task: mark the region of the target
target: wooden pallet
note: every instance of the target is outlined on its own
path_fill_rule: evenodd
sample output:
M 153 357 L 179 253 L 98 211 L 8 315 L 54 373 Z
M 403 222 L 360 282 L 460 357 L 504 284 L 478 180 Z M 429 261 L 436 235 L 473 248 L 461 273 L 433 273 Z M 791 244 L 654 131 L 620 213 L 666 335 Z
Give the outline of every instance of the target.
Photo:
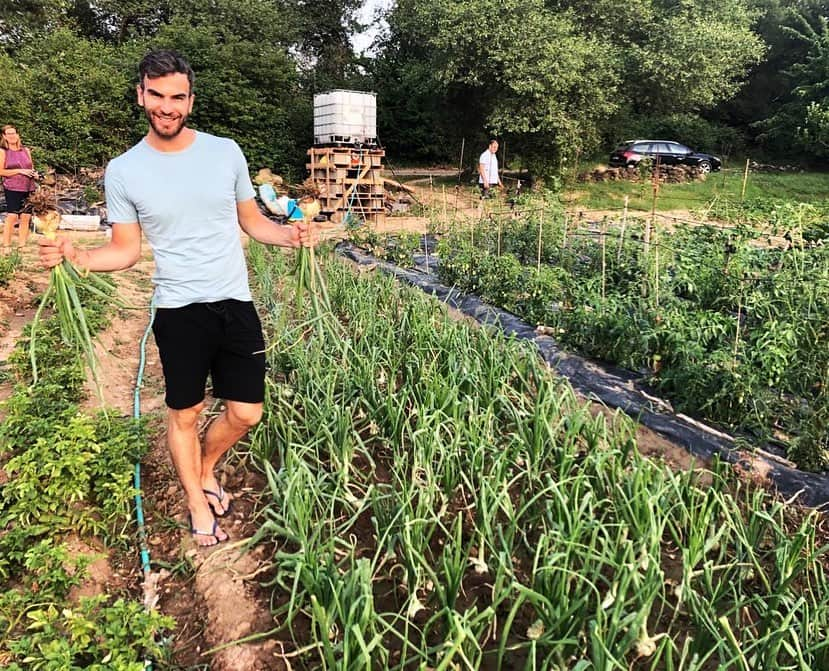
M 383 223 L 386 213 L 384 202 L 385 193 L 382 175 L 382 162 L 385 152 L 380 149 L 359 149 L 351 147 L 313 147 L 307 151 L 310 161 L 306 164 L 310 177 L 320 191 L 321 212 L 337 223 L 342 222 L 348 212 L 371 223 Z

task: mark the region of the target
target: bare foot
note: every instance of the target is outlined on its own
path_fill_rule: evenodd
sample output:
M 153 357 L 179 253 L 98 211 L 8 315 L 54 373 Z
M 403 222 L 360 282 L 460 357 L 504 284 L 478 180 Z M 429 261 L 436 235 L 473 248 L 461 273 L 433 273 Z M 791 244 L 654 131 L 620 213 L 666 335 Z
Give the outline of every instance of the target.
M 213 512 L 216 517 L 222 517 L 231 512 L 233 497 L 220 486 L 215 478 L 210 478 L 202 482 L 203 491 L 209 507 Z

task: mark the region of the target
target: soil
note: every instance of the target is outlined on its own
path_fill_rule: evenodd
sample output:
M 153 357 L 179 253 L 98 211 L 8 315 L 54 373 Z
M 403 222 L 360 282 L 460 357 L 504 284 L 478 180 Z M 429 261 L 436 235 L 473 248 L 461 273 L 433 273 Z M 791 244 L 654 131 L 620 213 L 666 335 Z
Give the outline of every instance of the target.
M 267 489 L 262 478 L 250 465 L 243 446 L 234 450 L 220 467 L 219 480 L 236 497 L 232 511 L 221 525 L 231 539 L 212 548 L 197 548 L 186 529 L 184 499 L 165 444 L 165 412 L 162 371 L 153 338 L 147 340 L 143 385 L 140 391 L 141 413 L 147 420 L 151 446 L 142 462 L 141 483 L 152 571 L 142 574 L 137 546 L 132 556 L 122 556 L 77 539 L 71 541 L 77 552 L 96 556 L 88 579 L 73 596 L 101 593 L 128 593 L 176 619 L 177 624 L 171 646 L 174 668 L 210 668 L 216 671 L 288 670 L 295 645 L 288 632 L 278 630 L 270 609 L 271 591 L 261 587 L 268 549 L 262 546 L 246 551 L 246 542 L 256 530 L 259 493 Z M 153 262 L 145 244 L 145 254 L 133 269 L 116 275 L 121 296 L 137 309 L 119 311 L 99 338 L 98 350 L 105 403 L 126 415 L 133 413 L 134 390 L 141 341 L 147 327 Z M 0 368 L 34 312 L 37 295 L 46 287 L 47 275 L 38 265 L 32 240 L 23 253 L 23 265 L 8 285 L 0 288 Z M 703 468 L 682 449 L 642 426 L 637 432 L 639 448 L 644 454 L 662 460 L 674 469 Z M 389 230 L 426 232 L 427 220 L 415 217 L 389 217 Z M 78 246 L 96 246 L 104 243 L 104 233 L 70 233 Z M 447 208 L 452 204 L 417 182 L 419 199 Z M 459 207 L 473 214 L 480 205 L 476 198 L 458 199 Z M 11 394 L 10 383 L 0 376 L 0 400 Z M 89 410 L 97 406 L 95 395 L 90 393 Z M 605 407 L 595 406 L 594 412 L 609 412 Z

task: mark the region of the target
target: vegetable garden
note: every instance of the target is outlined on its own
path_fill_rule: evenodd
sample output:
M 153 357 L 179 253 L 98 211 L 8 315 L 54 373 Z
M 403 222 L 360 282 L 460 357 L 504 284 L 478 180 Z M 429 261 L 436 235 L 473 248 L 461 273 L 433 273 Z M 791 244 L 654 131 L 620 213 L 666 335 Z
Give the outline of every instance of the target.
M 358 277 L 338 263 L 328 263 L 329 294 L 341 336 L 304 338 L 314 320 L 325 316 L 271 306 L 272 368 L 268 416 L 252 440 L 262 457 L 271 492 L 257 539 L 273 543 L 274 617 L 289 631 L 306 633 L 298 644 L 311 668 L 384 668 L 817 668 L 827 663 L 825 550 L 815 540 L 817 513 L 795 518 L 783 503 L 734 479 L 725 468 L 675 473 L 638 455 L 632 423 L 623 416 L 594 415 L 562 382 L 552 378 L 531 352 L 499 336 L 450 319 L 437 303 L 382 278 Z M 282 274 L 281 257 L 254 247 L 254 268 L 267 296 Z
M 516 210 L 490 209 L 463 223 L 446 226 L 436 212 L 437 227 L 445 227 L 432 267 L 442 282 L 505 309 L 552 334 L 563 345 L 585 355 L 630 369 L 671 401 L 676 409 L 735 432 L 749 445 L 768 446 L 807 470 L 821 470 L 829 464 L 829 391 L 829 248 L 825 245 L 828 207 L 805 204 L 747 203 L 740 207 L 722 201 L 714 203 L 717 213 L 730 224 L 666 221 L 657 216 L 607 218 L 592 222 L 567 217 L 556 198 L 531 198 Z M 410 262 L 418 239 L 385 242 L 363 239 L 398 264 Z M 775 234 L 782 245 L 769 244 Z
M 249 439 L 264 481 L 251 544 L 265 549 L 267 568 L 255 578 L 269 596 L 272 628 L 245 638 L 280 641 L 273 668 L 356 669 L 829 669 L 829 596 L 825 519 L 820 512 L 802 510 L 739 478 L 725 464 L 677 471 L 639 454 L 635 422 L 620 413 L 599 412 L 547 369 L 531 349 L 494 331 L 470 326 L 432 298 L 324 253 L 303 260 L 301 281 L 316 293 L 297 293 L 288 256 L 253 243 L 249 247 L 252 281 L 269 341 L 266 416 Z M 749 226 L 652 229 L 646 250 L 646 221 L 627 220 L 624 227 L 574 225 L 549 201 L 529 203 L 522 217 L 495 212 L 474 226 L 447 227 L 439 248 L 442 278 L 547 326 L 565 343 L 646 371 L 656 385 L 683 393 L 674 403 L 691 403 L 691 383 L 721 421 L 782 440 L 782 430 L 803 443 L 821 427 L 826 359 L 827 256 L 795 229 L 789 250 L 758 246 Z M 0 438 L 0 465 L 8 478 L 0 490 L 2 582 L 0 659 L 15 669 L 142 668 L 145 656 L 161 668 L 179 668 L 161 643 L 175 637 L 175 624 L 110 595 L 79 606 L 67 600 L 70 586 L 83 578 L 83 565 L 66 571 L 61 541 L 70 529 L 121 548 L 128 543 L 131 464 L 147 447 L 140 427 L 111 418 L 85 419 L 76 408 L 83 380 L 80 363 L 66 367 L 58 322 L 42 324 L 37 341 L 41 378 L 29 393 L 32 372 L 24 335 L 11 361 L 19 390 L 6 402 Z M 762 332 L 781 335 L 787 327 L 795 330 L 794 356 L 745 380 Z M 105 324 L 99 296 L 83 296 L 91 330 Z M 738 385 L 756 404 L 727 399 L 724 384 Z M 387 252 L 403 260 L 412 249 L 400 238 Z M 759 421 L 778 413 L 786 426 Z M 759 277 L 771 265 L 777 271 L 769 281 Z

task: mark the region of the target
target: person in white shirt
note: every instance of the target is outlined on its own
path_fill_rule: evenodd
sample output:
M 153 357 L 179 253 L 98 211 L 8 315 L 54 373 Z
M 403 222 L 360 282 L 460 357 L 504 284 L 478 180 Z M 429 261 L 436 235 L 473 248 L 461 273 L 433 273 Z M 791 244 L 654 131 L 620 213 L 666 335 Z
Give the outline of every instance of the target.
M 479 175 L 478 183 L 482 191 L 482 197 L 487 197 L 489 194 L 489 189 L 494 186 L 501 187 L 502 183 L 499 175 L 497 153 L 499 146 L 497 140 L 492 139 L 489 144 L 488 148 L 482 153 L 479 159 L 478 169 Z

